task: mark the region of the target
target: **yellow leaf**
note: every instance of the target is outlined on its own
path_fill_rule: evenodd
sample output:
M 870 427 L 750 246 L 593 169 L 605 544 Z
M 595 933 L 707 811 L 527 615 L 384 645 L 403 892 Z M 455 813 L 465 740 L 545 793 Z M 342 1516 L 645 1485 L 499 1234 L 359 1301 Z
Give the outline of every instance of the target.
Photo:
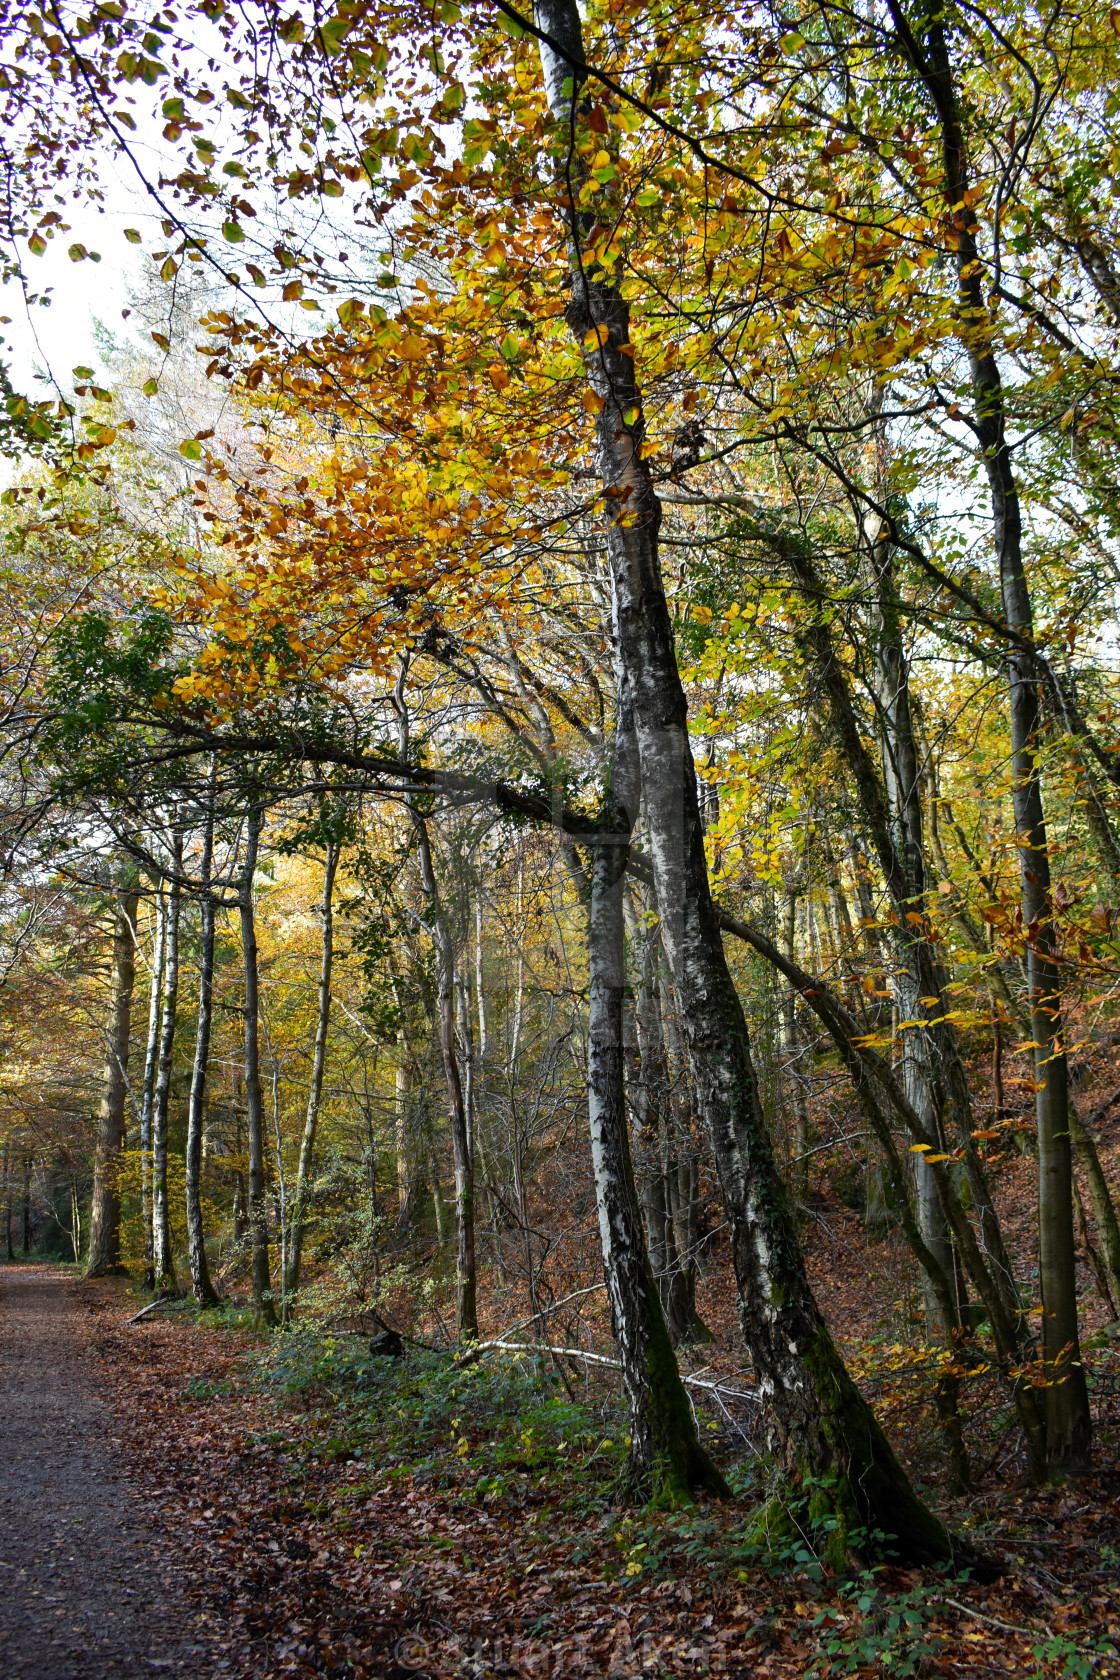
M 402 358 L 412 360 L 421 360 L 427 355 L 427 347 L 424 340 L 415 334 L 408 334 L 402 339 L 399 349 L 399 353 Z
M 586 390 L 583 395 L 582 400 L 583 409 L 589 414 L 595 416 L 601 413 L 605 405 L 605 399 L 599 396 L 593 390 Z
M 495 362 L 488 369 L 488 375 L 495 389 L 500 391 L 508 388 L 510 381 L 508 372 L 504 365 Z
M 604 325 L 600 324 L 593 327 L 584 337 L 583 342 L 586 348 L 593 350 L 597 349 L 609 338 L 609 329 Z
M 921 1143 L 910 1146 L 910 1153 L 923 1153 L 929 1151 L 931 1146 L 925 1143 Z

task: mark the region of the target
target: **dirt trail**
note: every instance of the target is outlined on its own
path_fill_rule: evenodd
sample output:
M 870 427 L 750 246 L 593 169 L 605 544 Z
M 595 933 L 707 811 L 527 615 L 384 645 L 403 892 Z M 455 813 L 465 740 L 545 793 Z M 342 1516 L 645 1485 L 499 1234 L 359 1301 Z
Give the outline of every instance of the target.
M 69 1275 L 45 1266 L 0 1266 L 0 1680 L 99 1680 L 111 1676 L 151 1676 L 163 1670 L 187 1672 L 195 1680 L 209 1680 L 223 1672 L 198 1637 L 192 1610 L 182 1592 L 183 1572 L 167 1540 L 126 1480 L 114 1450 L 114 1412 L 99 1390 L 98 1371 L 83 1334 L 81 1294 Z

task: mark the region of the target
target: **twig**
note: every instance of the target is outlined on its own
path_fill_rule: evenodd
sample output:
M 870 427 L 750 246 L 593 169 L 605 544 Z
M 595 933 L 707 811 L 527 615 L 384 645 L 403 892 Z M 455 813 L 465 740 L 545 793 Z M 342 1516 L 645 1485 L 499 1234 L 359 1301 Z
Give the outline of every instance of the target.
M 986 1615 L 959 1601 L 947 1597 L 944 1602 L 966 1615 L 999 1629 L 1029 1638 L 1035 1636 L 1039 1630 L 1017 1627 Z M 1043 1624 L 1044 1629 L 1049 1637 L 1053 1639 L 1053 1634 L 1047 1625 Z

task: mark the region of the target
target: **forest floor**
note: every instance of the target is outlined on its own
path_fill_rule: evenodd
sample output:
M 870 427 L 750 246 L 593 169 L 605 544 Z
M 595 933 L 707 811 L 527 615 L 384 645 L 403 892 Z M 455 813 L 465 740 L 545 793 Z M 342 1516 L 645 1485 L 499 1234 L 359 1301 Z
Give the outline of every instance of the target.
M 748 1538 L 748 1511 L 761 1489 L 757 1459 L 736 1471 L 742 1500 L 669 1517 L 626 1505 L 616 1483 L 625 1445 L 617 1409 L 527 1361 L 480 1361 L 465 1372 L 434 1353 L 374 1361 L 357 1338 L 277 1337 L 269 1348 L 247 1331 L 183 1313 L 127 1325 L 136 1304 L 122 1283 L 79 1284 L 63 1270 L 29 1265 L 0 1269 L 0 1380 L 7 1440 L 0 1457 L 0 1680 L 92 1680 L 172 1668 L 202 1676 L 403 1680 L 410 1677 L 721 1675 L 737 1677 L 845 1674 L 1120 1676 L 1120 1506 L 1114 1465 L 1078 1484 L 1037 1490 L 995 1481 L 944 1511 L 1006 1564 L 995 1587 L 885 1566 L 839 1581 L 816 1570 L 802 1545 L 767 1554 Z

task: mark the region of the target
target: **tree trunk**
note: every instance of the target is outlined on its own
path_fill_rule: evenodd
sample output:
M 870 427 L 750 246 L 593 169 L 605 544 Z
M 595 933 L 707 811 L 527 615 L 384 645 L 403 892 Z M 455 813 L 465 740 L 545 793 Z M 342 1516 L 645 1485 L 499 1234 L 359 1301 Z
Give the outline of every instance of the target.
M 177 1006 L 181 890 L 177 879 L 182 873 L 182 836 L 177 830 L 173 838 L 172 865 L 175 877 L 170 883 L 165 914 L 163 991 L 158 1056 L 152 1110 L 152 1261 L 154 1287 L 160 1290 L 177 1289 L 172 1248 L 168 1191 L 168 1130 Z
M 1120 1308 L 1120 1225 L 1112 1195 L 1103 1171 L 1094 1139 L 1089 1129 L 1094 1117 L 1086 1124 L 1081 1121 L 1073 1102 L 1069 1106 L 1071 1138 L 1075 1156 L 1085 1174 L 1093 1217 L 1100 1245 L 1100 1258 L 1108 1283 L 1107 1296 Z M 1111 1099 L 1097 1111 L 1097 1119 L 1111 1104 Z
M 723 927 L 750 944 L 787 978 L 825 1025 L 840 1052 L 868 1118 L 890 1164 L 896 1154 L 889 1126 L 880 1110 L 877 1090 L 919 1148 L 930 1153 L 929 1162 L 941 1205 L 945 1209 L 966 1268 L 986 1306 L 1001 1367 L 1013 1377 L 1014 1400 L 1024 1434 L 1033 1475 L 1039 1475 L 1045 1462 L 1045 1432 L 1034 1402 L 1034 1392 L 1014 1370 L 1022 1365 L 1021 1314 L 1009 1315 L 995 1275 L 986 1263 L 935 1136 L 928 1133 L 896 1078 L 893 1069 L 866 1040 L 866 1035 L 823 981 L 809 977 L 756 930 L 721 911 Z M 960 1293 L 925 1244 L 915 1221 L 913 1231 L 903 1221 L 907 1239 L 934 1286 L 946 1322 L 954 1323 Z M 896 1181 L 894 1188 L 902 1212 L 909 1195 L 902 1196 Z
M 438 1025 L 440 1046 L 448 1094 L 454 1167 L 457 1234 L 457 1332 L 460 1342 L 478 1339 L 473 1157 L 468 1116 L 455 1041 L 455 955 L 453 935 L 439 898 L 426 820 L 416 809 L 411 810 L 416 834 L 422 881 L 428 912 L 428 928 L 436 948 L 438 983 Z
M 292 1219 L 288 1272 L 284 1287 L 284 1316 L 290 1316 L 290 1299 L 298 1291 L 302 1257 L 308 1195 L 313 1173 L 315 1144 L 323 1089 L 331 1007 L 331 987 L 333 963 L 333 891 L 340 851 L 339 843 L 331 842 L 327 847 L 321 908 L 322 941 L 317 1021 L 310 1086 L 299 1158 Z
M 457 1238 L 457 1333 L 460 1341 L 478 1340 L 476 1254 L 474 1214 L 474 1171 L 469 1122 L 455 1042 L 455 951 L 453 934 L 440 899 L 434 871 L 427 821 L 417 806 L 408 805 L 417 843 L 422 885 L 428 913 L 427 929 L 435 946 L 438 976 L 438 1032 L 448 1096 L 455 1177 Z M 402 760 L 407 760 L 409 748 L 409 721 L 406 693 L 408 662 L 404 659 L 394 695 L 399 722 L 399 741 Z M 433 1191 L 438 1227 L 441 1213 L 433 1166 Z M 520 1031 L 520 982 L 514 1036 Z
M 647 885 L 642 890 L 640 915 L 634 910 L 629 894 L 624 894 L 625 922 L 637 971 L 635 1019 L 640 1060 L 639 1076 L 631 1101 L 648 1141 L 647 1149 L 653 1160 L 640 1196 L 646 1219 L 649 1258 L 673 1346 L 710 1342 L 713 1337 L 696 1310 L 695 1197 L 692 1193 L 690 1164 L 680 1159 L 678 1129 L 670 1085 L 668 1033 L 672 1027 L 664 1018 L 660 944 L 655 925 L 650 925 L 654 909 L 653 893 Z
M 1042 1353 L 1047 1384 L 1044 1390 L 1048 1461 L 1057 1471 L 1086 1469 L 1091 1454 L 1091 1419 L 1078 1335 L 1068 1078 L 1061 1007 L 1061 976 L 1056 956 L 1049 856 L 1039 767 L 1040 669 L 1034 645 L 1033 610 L 1023 561 L 1021 512 L 1006 429 L 1002 378 L 987 329 L 988 309 L 968 195 L 970 189 L 967 145 L 942 14 L 930 15 L 920 42 L 897 0 L 888 1 L 897 36 L 935 108 L 941 129 L 945 203 L 956 233 L 960 332 L 968 354 L 975 410 L 972 425 L 987 473 L 1005 619 L 1013 638 L 1007 656 L 1015 824 L 1019 842 L 1022 911 L 1036 1074 L 1036 1113 L 1039 1165 L 1038 1207 Z
M 12 1159 L 10 1150 L 5 1150 L 0 1167 L 4 1182 L 5 1238 L 5 1256 L 8 1262 L 13 1262 L 15 1258 L 12 1235 L 13 1193 Z
M 607 542 L 615 594 L 620 661 L 631 691 L 663 937 L 693 1069 L 695 1088 L 726 1204 L 743 1331 L 765 1399 L 774 1451 L 789 1480 L 804 1492 L 817 1543 L 838 1566 L 852 1547 L 871 1550 L 874 1529 L 890 1535 L 901 1557 L 931 1561 L 951 1558 L 954 1545 L 944 1525 L 919 1500 L 872 1412 L 846 1371 L 809 1286 L 801 1249 L 757 1098 L 746 1021 L 728 968 L 709 885 L 684 693 L 676 661 L 673 631 L 658 561 L 657 534 L 661 510 L 642 451 L 644 429 L 627 305 L 613 279 L 580 252 L 583 224 L 574 210 L 571 217 L 572 298 L 566 314 L 599 408 L 597 431 L 600 479 L 610 493 Z M 540 44 L 545 87 L 567 156 L 584 84 L 581 27 L 575 0 L 538 0 L 534 18 L 555 45 Z
M 807 1201 L 809 1190 L 809 1122 L 804 1080 L 799 1066 L 802 1054 L 797 1018 L 796 994 L 788 988 L 783 998 L 781 1017 L 782 1070 L 786 1092 L 793 1116 L 790 1156 L 789 1184 L 796 1202 L 803 1205 Z M 788 883 L 784 891 L 782 905 L 782 927 L 783 947 L 790 960 L 794 960 L 797 889 Z
M 252 1279 L 254 1310 L 258 1321 L 272 1328 L 277 1321 L 271 1283 L 266 1196 L 263 1102 L 259 1058 L 259 980 L 253 892 L 262 819 L 260 808 L 253 808 L 247 817 L 245 858 L 238 899 L 242 938 L 245 991 L 244 1030 L 244 1069 L 249 1147 L 248 1222 L 252 1253 Z
M 127 1069 L 129 1054 L 131 1007 L 135 973 L 135 925 L 139 900 L 139 886 L 115 888 L 112 971 L 107 1029 L 107 1053 L 100 1105 L 91 1212 L 90 1241 L 86 1277 L 96 1277 L 121 1270 L 119 1169 L 126 1131 Z
M 807 603 L 814 609 L 799 633 L 806 659 L 815 667 L 826 694 L 833 733 L 847 761 L 858 794 L 860 807 L 878 857 L 900 930 L 899 938 L 920 1014 L 899 1018 L 923 1020 L 931 1055 L 956 1121 L 959 1148 L 1007 1321 L 1022 1322 L 1015 1279 L 984 1168 L 976 1149 L 969 1082 L 953 1027 L 947 1019 L 946 976 L 921 911 L 914 909 L 915 882 L 924 891 L 925 876 L 920 824 L 920 804 L 915 800 L 902 828 L 897 826 L 884 782 L 862 738 L 846 672 L 823 612 L 828 596 L 811 558 L 797 538 L 774 539 Z M 913 754 L 910 781 L 916 779 L 916 758 Z M 922 997 L 938 1000 L 931 1004 L 919 1004 Z
M 726 1495 L 726 1484 L 699 1443 L 689 1401 L 680 1377 L 645 1242 L 629 1147 L 624 1086 L 623 1003 L 625 987 L 623 895 L 631 819 L 623 801 L 628 790 L 636 807 L 637 787 L 611 789 L 616 798 L 604 810 L 593 847 L 588 943 L 589 1003 L 588 1044 L 588 1099 L 592 1157 L 604 1268 L 613 1331 L 628 1399 L 631 1443 L 629 1465 L 633 1483 L 658 1506 L 673 1508 L 689 1503 L 698 1489 Z M 619 708 L 618 736 L 630 732 L 624 701 Z
M 217 1305 L 219 1298 L 210 1276 L 205 1246 L 205 1235 L 201 1199 L 202 1152 L 206 1089 L 212 1022 L 215 937 L 215 907 L 211 885 L 213 858 L 214 813 L 211 805 L 206 817 L 200 872 L 201 941 L 199 995 L 195 1051 L 190 1090 L 185 1158 L 185 1185 L 188 1246 L 193 1294 L 199 1305 L 205 1307 Z M 212 800 L 214 776 L 212 768 L 210 796 Z
M 141 1205 L 144 1234 L 144 1280 L 146 1287 L 153 1288 L 155 1280 L 153 1260 L 151 1174 L 152 1121 L 155 1083 L 158 1065 L 160 1029 L 160 1012 L 164 973 L 166 914 L 163 883 L 159 882 L 155 903 L 155 924 L 150 982 L 149 1018 L 142 1089 L 140 1127 L 141 1177 Z

